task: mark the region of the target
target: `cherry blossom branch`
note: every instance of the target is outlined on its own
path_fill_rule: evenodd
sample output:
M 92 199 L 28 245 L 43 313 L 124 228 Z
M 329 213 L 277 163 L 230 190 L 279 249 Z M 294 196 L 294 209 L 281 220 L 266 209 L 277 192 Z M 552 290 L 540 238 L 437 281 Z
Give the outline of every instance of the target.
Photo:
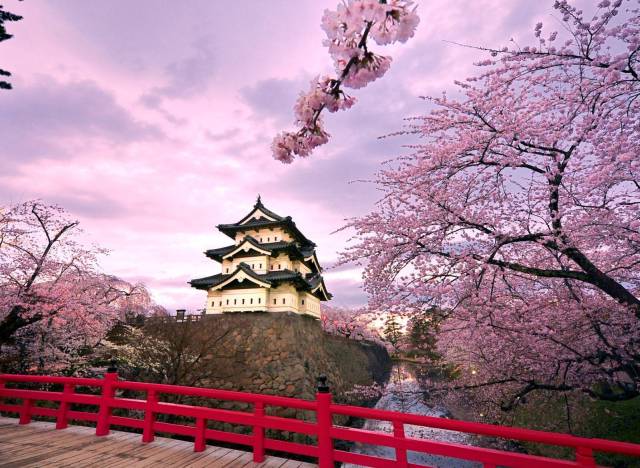
M 284 163 L 292 163 L 294 156 L 305 157 L 310 155 L 313 149 L 327 142 L 330 135 L 324 130 L 321 114 L 325 109 L 332 113 L 350 108 L 356 100 L 344 92 L 341 87 L 360 88 L 383 76 L 390 67 L 391 58 L 373 53 L 368 49 L 368 40 L 370 36 L 379 46 L 397 42 L 405 42 L 413 36 L 419 20 L 412 0 L 350 0 L 338 6 L 336 11 L 326 10 L 323 17 L 322 26 L 327 35 L 325 42 L 334 61 L 337 77 L 322 76 L 312 80 L 310 90 L 301 94 L 294 107 L 296 123 L 301 128 L 295 132 L 282 132 L 275 137 L 271 147 L 274 158 Z

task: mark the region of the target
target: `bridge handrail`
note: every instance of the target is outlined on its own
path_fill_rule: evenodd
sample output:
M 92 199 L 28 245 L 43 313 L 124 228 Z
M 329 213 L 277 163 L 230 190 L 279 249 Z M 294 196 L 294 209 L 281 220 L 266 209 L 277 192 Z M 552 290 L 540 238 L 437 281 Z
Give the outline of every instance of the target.
M 586 447 L 599 451 L 621 453 L 631 455 L 640 456 L 640 445 L 626 442 L 612 441 L 604 439 L 579 437 L 573 435 L 548 432 L 536 430 L 464 421 L 459 420 L 412 414 L 344 405 L 333 404 L 330 408 L 333 414 L 340 414 L 355 417 L 393 422 L 397 420 L 406 424 L 495 437 L 569 447 Z
M 526 429 L 463 421 L 345 405 L 333 404 L 326 388 L 319 388 L 316 399 L 312 400 L 225 390 L 119 380 L 117 373 L 108 371 L 103 379 L 19 374 L 0 374 L 0 411 L 19 414 L 19 424 L 28 424 L 33 416 L 56 417 L 56 429 L 64 429 L 72 419 L 96 422 L 96 436 L 107 435 L 113 424 L 142 430 L 142 442 L 152 442 L 157 431 L 195 437 L 194 451 L 205 450 L 207 439 L 252 446 L 254 461 L 263 462 L 265 450 L 276 450 L 317 458 L 321 468 L 331 468 L 335 460 L 374 467 L 421 467 L 408 462 L 407 451 L 413 451 L 482 462 L 484 467 L 493 468 L 497 466 L 532 467 L 596 466 L 593 451 L 615 453 L 640 457 L 640 445 L 630 443 L 590 438 Z M 576 453 L 575 460 L 562 460 L 405 436 L 405 424 L 574 448 Z M 219 400 L 237 401 L 252 404 L 254 411 L 239 411 L 160 401 L 161 394 L 189 396 Z M 395 460 L 335 449 L 332 442 L 337 439 L 395 448 Z M 393 433 L 379 432 L 333 425 L 334 414 L 392 422 Z M 265 436 L 265 428 L 294 432 L 317 437 L 316 445 L 277 440 Z M 266 407 L 291 408 L 315 412 L 316 423 L 265 414 Z M 240 434 L 207 428 L 207 421 L 216 421 L 252 427 L 252 435 Z M 195 419 L 195 426 L 157 421 L 156 414 L 176 415 Z M 25 389 L 6 386 L 25 383 L 62 385 L 62 391 Z M 144 411 L 144 419 L 113 415 L 113 408 Z M 145 399 L 116 396 L 117 389 L 146 393 Z M 72 410 L 72 403 L 98 406 L 98 413 Z M 95 387 L 100 390 L 100 395 L 76 393 L 76 387 Z M 58 408 L 38 407 L 36 401 L 58 402 Z M 6 398 L 22 400 L 20 405 L 3 403 Z

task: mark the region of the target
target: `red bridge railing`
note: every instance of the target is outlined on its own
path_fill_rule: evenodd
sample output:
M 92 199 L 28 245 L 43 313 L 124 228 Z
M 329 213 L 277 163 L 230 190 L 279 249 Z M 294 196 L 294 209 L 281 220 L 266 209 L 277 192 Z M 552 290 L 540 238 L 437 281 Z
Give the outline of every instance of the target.
M 325 384 L 320 385 L 315 401 L 223 390 L 136 382 L 119 380 L 117 373 L 108 371 L 103 379 L 26 375 L 0 374 L 0 411 L 19 414 L 19 424 L 29 424 L 33 415 L 56 418 L 56 429 L 65 429 L 71 420 L 96 422 L 96 436 L 108 435 L 112 424 L 142 430 L 142 443 L 152 442 L 157 432 L 193 437 L 195 452 L 204 451 L 208 441 L 219 441 L 252 447 L 254 461 L 263 462 L 266 449 L 317 458 L 320 468 L 334 467 L 334 462 L 345 462 L 372 467 L 422 467 L 408 462 L 407 452 L 411 451 L 479 462 L 485 467 L 596 467 L 594 452 L 607 452 L 640 457 L 640 445 L 606 440 L 575 437 L 570 435 L 468 422 L 351 406 L 334 404 Z M 405 425 L 418 426 L 575 448 L 575 460 L 563 460 L 405 436 Z M 252 405 L 253 412 L 237 411 L 165 402 L 160 399 L 160 395 L 178 395 L 248 403 Z M 391 422 L 394 433 L 377 432 L 334 425 L 333 414 Z M 395 448 L 395 458 L 391 459 L 349 452 L 333 448 L 336 439 Z M 264 411 L 268 407 L 291 408 L 315 412 L 316 423 L 269 415 Z M 316 444 L 295 443 L 266 437 L 265 428 L 315 436 Z M 251 435 L 207 428 L 208 420 L 252 427 Z M 180 416 L 193 419 L 192 425 L 156 421 L 157 414 Z M 15 388 L 25 383 L 61 386 L 62 391 L 53 391 Z M 135 410 L 144 415 L 142 419 L 111 414 L 115 408 Z M 145 399 L 117 397 L 118 389 L 145 393 Z M 97 412 L 72 410 L 73 404 L 98 406 Z M 99 395 L 75 392 L 78 387 L 90 387 L 101 390 Z M 58 402 L 56 408 L 36 406 L 39 401 Z M 7 404 L 3 399 L 20 400 L 20 404 Z

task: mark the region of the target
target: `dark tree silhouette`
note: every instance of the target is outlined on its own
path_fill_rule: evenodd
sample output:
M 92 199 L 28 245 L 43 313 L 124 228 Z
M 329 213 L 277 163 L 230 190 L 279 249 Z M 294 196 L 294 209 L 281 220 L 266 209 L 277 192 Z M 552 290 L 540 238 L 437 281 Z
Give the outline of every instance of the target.
M 1 4 L 0 7 L 0 42 L 10 39 L 12 35 L 7 33 L 4 23 L 7 21 L 18 21 L 22 19 L 22 17 L 14 14 L 5 10 Z M 13 89 L 10 83 L 1 79 L 0 80 L 0 89 Z M 0 69 L 0 77 L 7 76 L 11 76 L 11 73 L 1 68 Z

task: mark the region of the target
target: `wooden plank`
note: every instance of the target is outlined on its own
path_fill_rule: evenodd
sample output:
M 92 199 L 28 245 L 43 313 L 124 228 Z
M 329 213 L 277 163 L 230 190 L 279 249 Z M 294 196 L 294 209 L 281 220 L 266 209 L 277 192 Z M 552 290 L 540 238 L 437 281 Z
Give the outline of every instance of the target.
M 288 460 L 277 457 L 271 456 L 267 456 L 264 462 L 259 464 L 252 465 L 258 467 L 263 468 L 279 468 Z
M 218 459 L 228 453 L 231 449 L 221 447 L 211 446 L 207 446 L 207 448 L 205 451 L 198 454 L 200 456 L 194 458 L 190 460 L 184 465 L 185 467 L 194 468 L 214 466 L 218 466 L 216 464 Z
M 65 449 L 53 449 L 50 447 L 43 446 L 41 450 L 36 450 L 21 454 L 16 457 L 10 456 L 10 459 L 3 459 L 3 462 L 0 466 L 1 468 L 9 467 L 13 468 L 27 465 L 31 463 L 44 461 L 53 456 L 57 456 L 68 451 Z M 41 467 L 42 463 L 40 463 Z
M 213 466 L 217 467 L 219 466 L 217 463 L 221 458 L 233 450 L 226 448 L 216 448 L 216 450 L 210 451 L 205 452 L 206 456 L 201 458 L 186 465 L 186 467 L 191 468 L 201 468 Z
M 140 444 L 136 447 L 126 452 L 140 461 L 142 461 L 161 452 L 164 453 L 168 453 L 174 446 L 178 445 L 180 441 L 169 439 L 161 439 L 148 444 Z M 117 462 L 108 466 L 119 467 L 125 467 L 129 465 L 122 462 L 118 463 Z
M 241 456 L 234 461 L 232 465 L 226 465 L 224 466 L 231 467 L 229 466 L 238 467 L 243 467 L 247 465 L 247 463 L 252 463 L 253 457 L 253 453 L 251 452 L 245 452 L 243 451 Z
M 222 467 L 229 466 L 233 466 L 233 464 L 241 455 L 242 457 L 243 452 L 235 450 L 230 450 L 228 453 L 220 457 L 216 462 L 216 466 Z
M 158 452 L 158 447 L 147 445 L 143 447 L 137 447 L 132 450 L 127 450 L 125 451 L 129 456 L 132 460 L 142 461 Z M 118 460 L 113 463 L 109 467 L 121 467 L 129 466 L 122 460 Z
M 193 443 L 185 441 L 180 441 L 184 443 L 177 445 L 168 453 L 162 459 L 162 463 L 169 465 L 176 466 L 181 466 L 180 460 L 197 458 L 195 457 L 202 452 L 194 452 L 194 447 Z
M 212 462 L 210 456 L 219 450 L 226 450 L 219 447 L 210 446 L 203 452 L 192 452 L 191 456 L 180 460 L 180 465 L 173 465 L 176 466 L 192 466 L 196 463 L 206 458 L 210 462 L 205 466 L 211 466 Z
M 95 457 L 95 452 L 79 449 L 74 450 L 69 450 L 57 456 L 51 457 L 46 459 L 46 465 L 53 466 L 60 468 L 68 466 L 77 466 L 85 462 L 91 462 Z M 22 465 L 26 467 L 31 466 L 42 466 L 44 463 L 37 461 L 33 463 Z
M 300 461 L 294 460 L 288 460 L 280 467 L 283 468 L 299 468 L 301 463 Z
M 154 466 L 163 461 L 167 457 L 171 455 L 175 450 L 186 449 L 184 444 L 188 444 L 185 441 L 168 439 L 153 441 L 156 442 L 160 442 L 154 445 L 155 450 L 150 451 L 143 459 L 136 464 L 136 467 Z
M 251 452 L 207 445 L 205 452 L 193 452 L 193 442 L 159 437 L 149 444 L 143 444 L 139 433 L 112 431 L 108 436 L 95 437 L 95 427 L 71 426 L 63 430 L 56 430 L 54 423 L 39 421 L 26 425 L 17 425 L 17 419 L 0 417 L 0 467 L 7 468 L 53 466 L 60 468 L 83 466 L 94 466 L 102 468 L 184 467 L 197 468 L 211 467 L 228 468 L 236 467 L 305 468 L 316 466 L 286 459 L 268 456 L 263 464 L 253 463 Z

